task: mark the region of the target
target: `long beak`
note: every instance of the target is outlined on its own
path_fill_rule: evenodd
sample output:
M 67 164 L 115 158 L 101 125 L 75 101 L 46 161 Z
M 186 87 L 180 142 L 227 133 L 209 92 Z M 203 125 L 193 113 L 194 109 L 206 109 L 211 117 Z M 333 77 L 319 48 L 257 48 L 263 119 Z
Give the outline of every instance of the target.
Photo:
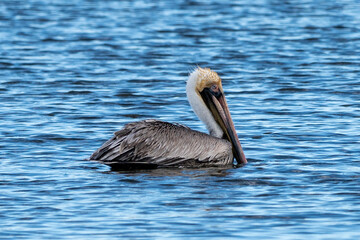
M 201 94 L 202 97 L 205 103 L 213 115 L 215 120 L 219 125 L 222 129 L 224 133 L 226 138 L 232 143 L 232 148 L 234 156 L 238 163 L 238 164 L 245 165 L 247 161 L 236 132 L 229 110 L 224 94 L 220 92 L 214 92 L 209 89 L 205 88 Z

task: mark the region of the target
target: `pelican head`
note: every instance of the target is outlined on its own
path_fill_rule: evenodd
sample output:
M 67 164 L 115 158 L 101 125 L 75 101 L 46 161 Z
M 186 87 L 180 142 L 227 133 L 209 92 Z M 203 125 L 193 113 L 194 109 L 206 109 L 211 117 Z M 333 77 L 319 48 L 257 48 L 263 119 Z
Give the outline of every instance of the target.
M 196 114 L 202 122 L 204 122 L 211 135 L 220 138 L 224 138 L 231 142 L 233 154 L 239 164 L 246 164 L 247 161 L 243 151 L 234 126 L 223 91 L 221 80 L 217 73 L 208 68 L 201 68 L 199 67 L 191 73 L 187 82 L 186 90 L 189 102 Z

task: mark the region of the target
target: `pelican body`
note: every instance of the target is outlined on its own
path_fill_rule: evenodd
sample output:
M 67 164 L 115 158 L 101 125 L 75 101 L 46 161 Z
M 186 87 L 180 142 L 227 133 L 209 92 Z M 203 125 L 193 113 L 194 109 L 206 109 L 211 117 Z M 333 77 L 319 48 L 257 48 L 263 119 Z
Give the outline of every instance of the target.
M 179 124 L 174 124 L 157 120 L 144 120 L 127 124 L 124 128 L 119 131 L 115 132 L 113 137 L 106 142 L 97 150 L 93 153 L 89 159 L 101 162 L 112 167 L 114 170 L 146 168 L 169 167 L 214 167 L 232 165 L 235 157 L 238 164 L 243 165 L 247 163 L 246 159 L 236 132 L 223 91 L 221 80 L 217 73 L 207 68 L 196 68 L 189 76 L 186 87 L 186 91 L 189 102 L 194 112 L 206 126 L 210 135 L 194 130 Z

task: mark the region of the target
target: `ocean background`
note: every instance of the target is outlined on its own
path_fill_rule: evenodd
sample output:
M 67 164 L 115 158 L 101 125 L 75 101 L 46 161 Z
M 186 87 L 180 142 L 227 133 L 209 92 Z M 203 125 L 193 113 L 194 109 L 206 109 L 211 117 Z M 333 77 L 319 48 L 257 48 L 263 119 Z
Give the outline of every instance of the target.
M 258 0 L 246 1 L 184 0 L 162 1 L 30 0 L 24 1 L 0 0 L 0 239 L 258 239 L 360 239 L 360 10 L 360 3 L 356 0 L 327 1 L 323 0 Z M 185 87 L 188 74 L 197 66 L 209 67 L 219 73 L 237 132 L 249 162 L 245 167 L 234 169 L 162 169 L 132 172 L 113 172 L 105 165 L 84 160 L 115 132 L 129 122 L 150 118 L 180 123 L 206 133 L 204 125 L 195 116 L 186 100 Z

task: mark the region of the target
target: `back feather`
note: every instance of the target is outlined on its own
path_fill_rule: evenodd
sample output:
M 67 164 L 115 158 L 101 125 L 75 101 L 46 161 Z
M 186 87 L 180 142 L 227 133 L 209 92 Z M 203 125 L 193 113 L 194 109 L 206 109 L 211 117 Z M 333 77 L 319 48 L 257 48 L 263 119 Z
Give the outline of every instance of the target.
M 124 128 L 119 131 L 115 132 L 113 137 L 105 143 L 91 155 L 90 160 L 94 160 L 102 162 L 108 165 L 135 164 L 148 164 L 156 166 L 182 166 L 186 167 L 215 166 L 232 164 L 233 159 L 231 143 L 226 140 L 217 138 L 191 129 L 179 124 L 173 124 L 156 120 L 146 120 L 127 124 Z

